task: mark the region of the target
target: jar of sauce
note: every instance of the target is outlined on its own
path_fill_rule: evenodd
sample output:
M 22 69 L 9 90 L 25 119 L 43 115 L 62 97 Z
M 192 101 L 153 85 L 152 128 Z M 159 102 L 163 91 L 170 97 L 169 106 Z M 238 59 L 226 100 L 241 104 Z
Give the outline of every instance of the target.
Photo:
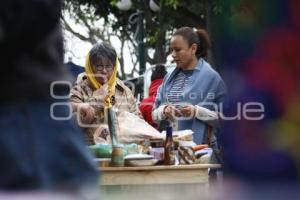
M 111 166 L 116 167 L 123 167 L 124 165 L 124 153 L 123 148 L 125 147 L 121 144 L 117 144 L 112 146 L 111 162 Z

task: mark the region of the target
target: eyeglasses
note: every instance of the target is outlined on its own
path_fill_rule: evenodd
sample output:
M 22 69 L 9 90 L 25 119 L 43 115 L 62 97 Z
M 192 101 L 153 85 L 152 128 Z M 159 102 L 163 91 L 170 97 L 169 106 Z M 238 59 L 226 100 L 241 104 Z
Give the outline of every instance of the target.
M 112 71 L 114 67 L 113 65 L 94 65 L 93 68 L 98 71 L 103 71 L 105 69 L 107 71 Z

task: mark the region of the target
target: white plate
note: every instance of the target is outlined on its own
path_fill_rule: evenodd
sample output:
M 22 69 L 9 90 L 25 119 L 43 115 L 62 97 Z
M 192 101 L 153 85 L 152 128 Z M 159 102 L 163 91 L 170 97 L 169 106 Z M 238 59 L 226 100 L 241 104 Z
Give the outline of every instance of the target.
M 151 166 L 155 165 L 158 161 L 157 159 L 149 159 L 147 160 L 126 160 L 125 163 L 126 166 L 137 166 L 135 167 L 142 166 Z
M 146 160 L 153 159 L 153 155 L 143 154 L 130 154 L 126 156 L 123 158 L 126 160 Z

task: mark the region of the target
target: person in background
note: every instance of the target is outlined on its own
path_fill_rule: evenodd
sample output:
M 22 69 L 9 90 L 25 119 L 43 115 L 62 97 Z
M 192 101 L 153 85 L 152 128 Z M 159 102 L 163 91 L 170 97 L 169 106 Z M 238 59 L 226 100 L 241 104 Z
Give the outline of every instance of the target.
M 70 74 L 71 74 L 72 82 L 74 84 L 76 80 L 78 75 L 84 72 L 84 67 L 81 66 L 76 64 L 73 62 L 71 57 L 68 58 L 69 61 L 66 63 L 64 63 L 65 66 Z
M 0 80 L 1 95 L 0 100 L 0 160 L 1 164 L 0 177 L 0 190 L 19 191 L 58 191 L 63 192 L 72 190 L 73 195 L 85 188 L 97 188 L 98 182 L 98 170 L 89 151 L 86 147 L 80 130 L 75 121 L 67 117 L 71 114 L 68 101 L 62 97 L 68 95 L 68 84 L 59 84 L 55 81 L 68 82 L 68 76 L 63 65 L 63 39 L 59 20 L 61 15 L 61 0 L 34 0 L 30 1 L 16 0 L 1 0 L 0 13 L 0 47 L 1 69 L 4 76 Z M 61 106 L 54 106 L 59 102 Z
M 175 31 L 170 41 L 172 56 L 176 64 L 175 70 L 168 74 L 165 78 L 163 83 L 159 89 L 155 102 L 152 114 L 153 120 L 158 123 L 162 121 L 166 120 L 173 125 L 175 130 L 181 130 L 190 129 L 194 132 L 193 139 L 196 144 L 209 143 L 216 142 L 215 138 L 212 133 L 219 131 L 218 114 L 218 109 L 225 100 L 226 94 L 226 88 L 224 82 L 220 76 L 205 60 L 207 56 L 210 43 L 208 35 L 206 31 L 202 29 L 195 31 L 190 27 L 182 27 Z
M 73 112 L 77 113 L 79 125 L 83 128 L 86 138 L 87 144 L 95 144 L 95 140 L 98 143 L 107 143 L 108 141 L 109 132 L 105 120 L 105 108 L 112 105 L 117 112 L 123 111 L 127 111 L 131 113 L 134 113 L 140 116 L 140 113 L 134 97 L 131 91 L 122 81 L 117 78 L 117 72 L 119 63 L 115 49 L 109 44 L 105 42 L 101 43 L 98 43 L 93 46 L 86 58 L 85 73 L 79 74 L 76 83 L 71 90 L 70 95 L 70 101 L 72 106 Z
M 157 129 L 159 129 L 159 127 L 157 123 L 153 122 L 152 118 L 152 114 L 153 104 L 154 104 L 157 93 L 157 91 L 160 85 L 162 84 L 163 80 L 163 79 L 167 73 L 167 72 L 164 65 L 162 64 L 157 64 L 152 71 L 151 79 L 151 83 L 149 89 L 149 96 L 141 101 L 139 108 L 142 114 L 145 121 L 146 121 L 152 126 Z

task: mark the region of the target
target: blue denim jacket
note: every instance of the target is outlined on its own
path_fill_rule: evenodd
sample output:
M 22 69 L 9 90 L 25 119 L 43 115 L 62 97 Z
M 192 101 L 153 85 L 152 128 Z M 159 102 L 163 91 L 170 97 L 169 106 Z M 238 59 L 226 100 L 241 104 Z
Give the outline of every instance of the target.
M 187 103 L 204 107 L 211 110 L 215 111 L 224 105 L 221 103 L 225 101 L 226 93 L 226 88 L 224 82 L 220 76 L 204 59 L 200 58 L 194 71 L 189 81 L 184 89 L 183 96 L 183 103 Z M 196 118 L 186 120 L 188 119 L 178 119 L 178 130 L 190 129 L 194 131 L 194 142 L 198 144 L 205 143 L 207 136 L 208 125 L 212 125 L 215 129 L 218 128 L 218 124 L 215 120 L 215 122 L 202 121 Z M 168 103 L 167 94 L 170 90 L 172 86 L 172 82 L 178 73 L 180 69 L 176 67 L 176 68 L 165 77 L 163 83 L 159 88 L 154 107 L 154 109 L 158 108 L 161 105 Z

